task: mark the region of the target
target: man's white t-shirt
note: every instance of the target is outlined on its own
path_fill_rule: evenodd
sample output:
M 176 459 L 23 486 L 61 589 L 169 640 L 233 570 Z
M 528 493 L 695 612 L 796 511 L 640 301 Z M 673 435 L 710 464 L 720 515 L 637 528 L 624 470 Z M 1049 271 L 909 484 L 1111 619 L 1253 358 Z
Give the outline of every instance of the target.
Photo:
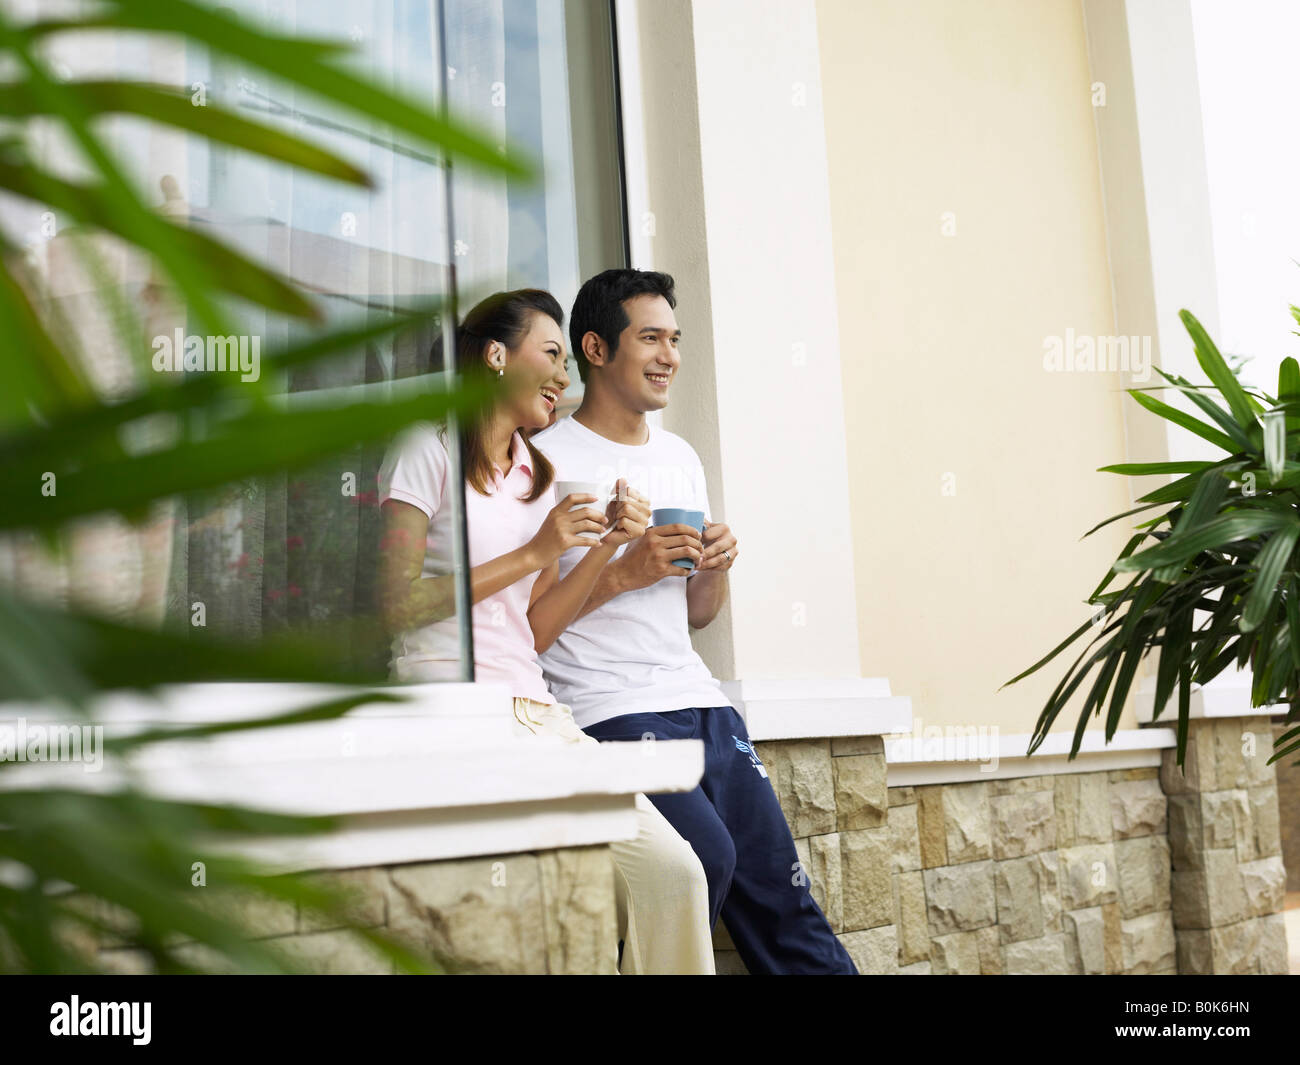
M 540 658 L 547 682 L 557 700 L 570 706 L 576 723 L 582 727 L 625 714 L 727 706 L 731 703 L 690 643 L 687 613 L 687 577 L 666 577 L 645 588 L 624 592 L 573 622 Z M 621 477 L 650 500 L 651 508 L 674 507 L 703 510 L 707 521 L 710 515 L 702 466 L 693 448 L 681 437 L 652 426 L 646 444 L 628 446 L 607 439 L 568 417 L 530 440 L 553 463 L 557 481 L 589 481 L 611 486 Z M 559 575 L 562 579 L 582 557 L 583 548 L 571 548 L 559 558 Z M 627 548 L 625 544 L 614 553 L 617 560 Z

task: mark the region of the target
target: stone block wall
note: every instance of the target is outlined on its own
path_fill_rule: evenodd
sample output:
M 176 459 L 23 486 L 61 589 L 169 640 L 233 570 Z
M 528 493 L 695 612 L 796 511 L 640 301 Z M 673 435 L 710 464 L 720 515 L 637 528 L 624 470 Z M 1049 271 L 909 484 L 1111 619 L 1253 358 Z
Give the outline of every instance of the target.
M 1300 892 L 1300 767 L 1294 763 L 1300 762 L 1300 752 L 1294 752 L 1274 764 L 1278 787 L 1278 799 L 1282 852 L 1287 871 L 1286 892 Z M 1283 715 L 1272 718 L 1272 732 L 1275 739 L 1296 726 L 1285 724 Z
M 789 824 L 814 897 L 863 974 L 1060 974 L 1286 973 L 1287 950 L 1282 909 L 1287 873 L 1283 858 L 1277 771 L 1270 764 L 1272 723 L 1262 717 L 1191 721 L 1185 766 L 1167 749 L 1160 767 L 1080 772 L 916 786 L 888 786 L 883 740 L 875 736 L 756 743 Z M 458 960 L 463 971 L 478 973 L 613 973 L 616 965 L 617 925 L 612 863 L 606 846 L 315 873 L 355 892 L 353 919 L 362 926 L 386 929 L 424 951 Z M 233 910 L 258 937 L 281 948 L 314 973 L 383 973 L 393 967 L 350 933 L 286 902 L 237 898 Z M 105 965 L 117 971 L 146 972 L 147 957 L 119 941 L 100 937 L 89 942 Z M 720 975 L 746 971 L 722 924 L 714 937 Z M 194 943 L 180 950 L 219 969 Z
M 1270 764 L 1273 731 L 1267 717 L 1191 721 L 1184 767 L 1177 768 L 1173 750 L 1165 751 L 1160 780 L 1168 796 L 1174 925 L 1178 933 L 1178 968 L 1181 973 L 1286 973 L 1288 961 L 1283 906 L 1287 874 L 1282 856 L 1276 767 Z
M 574 974 L 612 974 L 616 969 L 618 938 L 613 866 L 607 845 L 327 872 L 311 874 L 350 893 L 354 898 L 348 917 L 357 926 L 385 929 L 427 955 L 456 959 L 456 971 L 471 973 Z M 217 888 L 195 889 L 214 892 L 219 908 L 240 920 L 259 940 L 280 949 L 308 972 L 323 974 L 388 974 L 394 966 L 356 935 L 292 903 L 260 897 L 222 896 Z M 103 965 L 114 972 L 149 972 L 148 956 L 108 936 L 91 943 Z M 177 953 L 216 971 L 230 971 L 230 965 L 197 943 L 180 945 Z
M 1186 776 L 1165 751 L 1165 766 L 889 788 L 881 737 L 779 741 L 756 744 L 792 830 L 814 897 L 862 972 L 910 974 L 1163 974 L 1205 972 L 1287 972 L 1281 891 L 1285 876 L 1278 834 L 1276 780 L 1268 758 L 1268 720 L 1192 721 Z M 715 937 L 719 973 L 743 973 L 745 968 L 722 926 Z M 1243 733 L 1259 733 L 1256 756 L 1242 756 Z

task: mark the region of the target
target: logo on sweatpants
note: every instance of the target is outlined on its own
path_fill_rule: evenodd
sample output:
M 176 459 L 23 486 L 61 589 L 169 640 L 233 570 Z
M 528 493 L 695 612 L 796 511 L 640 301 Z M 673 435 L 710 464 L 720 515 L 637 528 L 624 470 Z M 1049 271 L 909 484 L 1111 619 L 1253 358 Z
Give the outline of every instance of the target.
M 741 740 L 733 734 L 732 738 L 735 744 L 737 750 L 748 755 L 752 765 L 763 779 L 768 777 L 766 770 L 753 749 L 749 744 Z

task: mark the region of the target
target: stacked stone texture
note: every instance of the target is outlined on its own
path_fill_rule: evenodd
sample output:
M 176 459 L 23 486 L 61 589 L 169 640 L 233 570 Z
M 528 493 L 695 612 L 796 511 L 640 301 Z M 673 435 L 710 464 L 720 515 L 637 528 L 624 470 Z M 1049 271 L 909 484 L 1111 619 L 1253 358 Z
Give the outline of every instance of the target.
M 1284 882 L 1269 722 L 1263 718 L 1191 722 L 1185 775 L 1166 750 L 1163 767 L 1113 770 L 888 788 L 883 743 L 880 737 L 779 741 L 756 744 L 789 822 L 815 898 L 862 973 L 878 974 L 1061 974 L 1286 973 L 1287 965 L 1282 905 Z M 744 966 L 722 927 L 716 938 L 719 972 L 744 973 Z
M 1282 852 L 1286 855 L 1300 854 L 1300 763 L 1300 754 L 1293 752 L 1275 764 L 1278 793 L 1279 818 L 1281 830 Z M 1300 862 L 1293 861 L 1287 865 L 1287 892 L 1300 892 Z M 1275 740 L 1295 728 L 1295 724 L 1286 722 L 1282 717 L 1272 718 L 1272 733 Z
M 1061 974 L 1286 973 L 1288 960 L 1282 911 L 1285 886 L 1271 722 L 1263 717 L 1191 721 L 1185 767 L 1166 749 L 1161 767 L 1056 774 L 889 788 L 881 737 L 770 741 L 756 745 L 795 837 L 799 862 L 791 877 L 807 876 L 814 897 L 861 972 L 875 974 Z M 614 971 L 617 928 L 612 862 L 605 846 L 313 874 L 355 894 L 350 918 L 360 926 L 385 929 L 431 955 L 455 958 L 462 971 L 485 973 L 608 973 Z M 391 972 L 392 966 L 352 933 L 292 903 L 231 895 L 207 887 L 205 897 L 306 968 L 319 973 Z M 77 928 L 67 933 L 116 971 L 146 972 L 148 958 L 123 942 Z M 721 923 L 714 938 L 719 974 L 744 973 L 739 955 Z M 222 965 L 196 944 L 184 944 L 180 954 L 214 969 Z
M 1173 920 L 1178 933 L 1178 970 L 1183 973 L 1287 973 L 1287 951 L 1283 907 L 1287 873 L 1282 858 L 1276 766 L 1270 764 L 1272 729 L 1268 718 L 1261 717 L 1192 721 L 1184 766 L 1179 771 L 1171 751 L 1165 752 L 1160 778 L 1169 800 Z
M 615 971 L 617 952 L 617 917 L 612 862 L 606 845 L 527 853 L 316 873 L 311 876 L 352 896 L 346 919 L 357 927 L 382 929 L 426 956 L 455 960 L 453 971 L 488 974 L 609 974 Z M 287 901 L 208 888 L 193 888 L 212 905 L 307 972 L 326 974 L 387 974 L 395 965 L 339 922 Z M 97 953 L 101 966 L 117 972 L 149 972 L 149 957 L 108 935 L 99 935 L 81 943 Z M 213 971 L 231 971 L 230 963 L 192 941 L 176 948 L 181 959 Z

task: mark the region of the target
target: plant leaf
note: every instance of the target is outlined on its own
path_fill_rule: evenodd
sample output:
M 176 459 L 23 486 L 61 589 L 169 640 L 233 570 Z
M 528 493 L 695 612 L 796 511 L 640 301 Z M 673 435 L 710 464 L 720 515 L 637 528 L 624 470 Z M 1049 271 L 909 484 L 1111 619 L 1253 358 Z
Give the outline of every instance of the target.
M 0 513 L 0 529 L 51 527 L 73 518 L 112 510 L 120 512 L 186 492 L 214 488 L 251 476 L 301 468 L 354 444 L 382 439 L 414 421 L 435 419 L 452 411 L 469 412 L 479 408 L 488 395 L 486 389 L 462 386 L 454 392 L 442 390 L 387 403 L 361 402 L 341 406 L 282 411 L 256 411 L 221 425 L 200 441 L 185 441 L 164 450 L 65 469 L 54 463 L 58 493 L 48 496 L 41 495 L 43 467 L 50 465 L 39 457 L 0 468 L 0 495 L 10 502 Z
M 1145 408 L 1209 441 L 1230 454 L 1236 454 L 1240 449 L 1232 439 L 1222 432 L 1208 425 L 1191 415 L 1138 391 L 1129 390 L 1135 400 Z
M 1100 467 L 1096 472 L 1109 472 L 1133 476 L 1138 476 L 1181 473 L 1191 473 L 1203 471 L 1215 465 L 1208 461 L 1168 461 L 1166 462 L 1136 463 L 1125 463 Z
M 1225 398 L 1234 416 L 1244 430 L 1256 424 L 1255 416 L 1248 402 L 1244 390 L 1201 324 L 1190 311 L 1184 309 L 1179 311 L 1179 316 L 1193 341 L 1198 362 L 1203 370 Z
M 1235 511 L 1220 516 L 1181 537 L 1171 537 L 1159 545 L 1116 563 L 1116 568 L 1123 571 L 1137 571 L 1183 561 L 1200 551 L 1216 547 L 1262 533 L 1275 531 L 1288 523 L 1286 516 L 1270 511 Z
M 64 90 L 75 95 L 84 113 L 91 115 L 122 113 L 138 115 L 151 121 L 196 133 L 211 141 L 224 143 L 257 155 L 358 186 L 373 187 L 370 177 L 347 160 L 287 131 L 250 120 L 215 104 L 195 105 L 188 94 L 172 86 L 108 80 L 63 81 Z M 48 102 L 30 91 L 30 86 L 21 82 L 0 83 L 0 113 L 29 116 L 52 113 Z
M 1244 607 L 1240 628 L 1244 633 L 1253 630 L 1272 609 L 1277 585 L 1300 536 L 1300 521 L 1281 528 L 1270 537 L 1255 559 L 1258 571 Z
M 334 103 L 439 148 L 453 156 L 487 171 L 521 177 L 531 176 L 532 168 L 511 154 L 498 151 L 494 143 L 477 131 L 445 116 L 434 115 L 423 103 L 390 92 L 318 55 L 299 55 L 294 63 L 287 62 L 284 49 L 255 26 L 225 11 L 206 7 L 188 0 L 170 0 L 160 7 L 155 0 L 113 0 L 136 27 L 185 34 L 218 51 L 225 52 Z
M 214 273 L 213 289 L 222 289 L 278 312 L 302 318 L 321 318 L 319 310 L 289 281 L 202 232 L 183 227 L 159 217 L 151 217 L 147 227 L 139 222 L 139 213 L 125 215 L 115 207 L 115 199 L 106 187 L 67 182 L 28 166 L 20 167 L 0 160 L 0 187 L 44 204 L 82 222 L 115 235 L 156 255 L 164 242 L 183 256 L 209 264 Z M 169 259 L 164 259 L 164 267 L 187 295 L 198 281 L 188 274 L 180 276 Z M 232 330 L 219 329 L 215 335 L 228 335 Z

